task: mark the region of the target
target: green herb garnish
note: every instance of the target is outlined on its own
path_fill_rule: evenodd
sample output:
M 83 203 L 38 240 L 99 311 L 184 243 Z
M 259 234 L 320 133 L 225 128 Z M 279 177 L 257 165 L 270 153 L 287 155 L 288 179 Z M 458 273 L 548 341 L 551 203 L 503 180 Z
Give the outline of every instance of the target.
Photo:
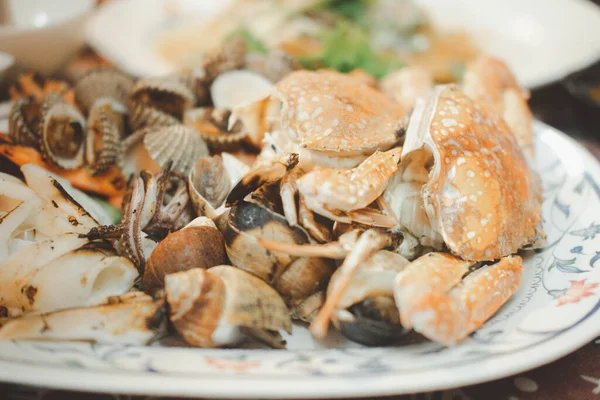
M 395 57 L 377 53 L 371 49 L 369 41 L 368 33 L 361 28 L 352 26 L 347 23 L 340 23 L 332 31 L 326 31 L 321 39 L 322 46 L 322 50 L 320 54 L 316 56 L 306 57 L 299 59 L 305 68 L 313 69 L 322 67 L 335 69 L 341 72 L 349 72 L 355 69 L 361 69 L 369 73 L 378 79 L 390 72 L 403 66 L 402 61 Z
M 228 35 L 226 39 L 228 41 L 234 38 L 240 37 L 245 40 L 247 47 L 248 53 L 257 53 L 264 54 L 268 53 L 268 49 L 266 45 L 259 39 L 255 36 L 245 27 L 241 27 Z
M 324 3 L 322 7 L 336 14 L 353 22 L 362 22 L 367 15 L 368 9 L 372 4 L 374 0 L 330 0 Z

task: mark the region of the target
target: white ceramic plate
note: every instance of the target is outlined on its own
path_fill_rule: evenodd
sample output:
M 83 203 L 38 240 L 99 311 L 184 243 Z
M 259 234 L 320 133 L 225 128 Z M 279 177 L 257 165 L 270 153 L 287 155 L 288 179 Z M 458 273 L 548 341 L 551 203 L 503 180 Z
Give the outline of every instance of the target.
M 525 269 L 523 285 L 493 319 L 463 343 L 450 349 L 433 343 L 414 343 L 392 348 L 366 348 L 351 344 L 332 336 L 324 343 L 313 342 L 305 328 L 295 325 L 293 337 L 288 338 L 289 350 L 209 350 L 181 348 L 92 345 L 79 343 L 19 342 L 0 342 L 0 380 L 68 389 L 138 394 L 241 398 L 288 398 L 373 396 L 435 390 L 478 383 L 507 376 L 548 363 L 577 349 L 600 334 L 600 236 L 600 166 L 594 158 L 571 139 L 547 125 L 537 122 L 534 127 L 537 147 L 536 169 L 540 172 L 545 191 L 543 214 L 548 241 L 543 251 L 524 253 Z
M 521 84 L 529 88 L 540 86 L 560 79 L 575 70 L 583 68 L 600 58 L 600 9 L 588 0 L 415 0 L 425 8 L 434 24 L 442 30 L 457 29 L 468 31 L 481 49 L 506 61 L 514 70 Z M 98 52 L 131 74 L 140 76 L 159 75 L 172 72 L 173 67 L 156 54 L 153 45 L 155 38 L 182 17 L 189 21 L 191 15 L 197 15 L 198 21 L 207 20 L 225 6 L 230 0 L 217 1 L 199 0 L 115 0 L 98 11 L 88 24 L 87 40 Z M 172 12 L 174 4 L 178 5 L 179 13 Z

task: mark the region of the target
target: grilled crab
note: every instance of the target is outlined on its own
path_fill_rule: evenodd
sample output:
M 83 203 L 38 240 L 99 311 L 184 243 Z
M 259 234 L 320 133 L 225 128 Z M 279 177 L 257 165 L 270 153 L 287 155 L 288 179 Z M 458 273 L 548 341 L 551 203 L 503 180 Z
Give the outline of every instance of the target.
M 287 252 L 300 256 L 319 256 L 345 258 L 334 287 L 329 289 L 327 299 L 311 329 L 315 337 L 325 336 L 329 319 L 357 268 L 380 248 L 400 250 L 405 241 L 398 241 L 397 233 L 409 234 L 404 218 L 421 218 L 428 226 L 431 242 L 441 250 L 446 248 L 455 256 L 446 256 L 463 262 L 449 262 L 443 257 L 436 261 L 439 267 L 414 279 L 404 280 L 397 284 L 395 295 L 403 324 L 413 327 L 427 337 L 445 344 L 452 344 L 462 339 L 490 317 L 518 286 L 521 272 L 521 258 L 509 256 L 526 246 L 537 242 L 541 236 L 541 187 L 538 178 L 529 168 L 525 157 L 509 126 L 488 104 L 475 102 L 454 85 L 437 87 L 427 100 L 418 104 L 411 117 L 403 150 L 399 175 L 389 184 L 384 194 L 399 221 L 397 226 L 387 231 L 368 230 L 351 243 L 326 244 L 320 246 L 283 246 L 272 243 L 262 243 L 269 249 Z M 444 324 L 442 320 L 421 324 L 422 314 L 409 306 L 403 292 L 417 287 L 431 293 L 421 301 L 437 310 L 438 296 L 461 297 L 461 303 L 455 307 L 463 307 L 466 300 L 452 291 L 469 267 L 483 261 L 501 260 L 485 269 L 494 276 L 496 286 L 506 288 L 500 303 L 478 309 L 477 323 L 473 323 L 468 315 L 455 314 L 456 331 L 440 333 L 435 330 Z M 405 200 L 414 194 L 414 186 L 420 187 L 420 215 L 415 213 L 415 207 L 406 205 Z M 458 268 L 462 271 L 452 282 L 444 273 Z M 438 278 L 448 286 L 429 287 Z M 431 318 L 448 317 L 438 313 Z M 486 295 L 494 288 L 488 285 Z M 461 310 L 467 313 L 471 312 L 468 307 Z

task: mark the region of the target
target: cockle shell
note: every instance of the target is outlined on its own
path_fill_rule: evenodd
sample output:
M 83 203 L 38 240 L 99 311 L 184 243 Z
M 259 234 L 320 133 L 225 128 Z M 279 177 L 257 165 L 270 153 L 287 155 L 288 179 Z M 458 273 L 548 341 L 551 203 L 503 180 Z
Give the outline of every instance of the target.
M 215 347 L 235 343 L 241 339 L 240 329 L 245 327 L 265 331 L 275 331 L 284 330 L 291 333 L 291 320 L 289 312 L 280 296 L 268 285 L 258 278 L 235 267 L 222 265 L 205 270 L 197 268 L 169 275 L 165 279 L 167 300 L 171 311 L 170 318 L 176 329 L 186 342 L 192 345 L 202 347 Z
M 155 301 L 135 301 L 89 307 L 67 309 L 47 314 L 37 314 L 23 317 L 9 321 L 0 328 L 0 340 L 42 340 L 65 341 L 81 341 L 105 344 L 118 344 L 145 345 L 166 331 L 165 304 L 163 300 Z
M 172 169 L 187 175 L 198 159 L 209 155 L 209 151 L 205 143 L 198 133 L 192 128 L 182 125 L 173 125 L 152 130 L 143 137 L 143 144 L 148 154 L 160 168 L 164 168 L 168 162 L 173 161 Z
M 227 259 L 223 237 L 210 218 L 198 217 L 182 229 L 172 233 L 162 240 L 152 252 L 145 265 L 143 279 L 145 290 L 152 293 L 164 287 L 164 279 L 166 275 L 195 268 L 208 268 L 226 263 Z
M 115 69 L 109 68 L 101 68 L 90 71 L 78 80 L 74 88 L 76 101 L 85 112 L 89 112 L 97 101 L 104 101 L 109 100 L 122 104 L 126 104 L 127 96 L 134 84 L 134 80 L 125 73 Z
M 121 149 L 121 141 L 124 125 L 123 115 L 113 110 L 109 103 L 101 104 L 96 104 L 90 111 L 88 118 L 85 154 L 86 162 L 93 175 L 103 172 L 110 167 L 116 164 L 120 155 Z
M 205 215 L 211 219 L 215 219 L 225 211 L 224 203 L 229 193 L 242 178 L 250 169 L 247 165 L 240 161 L 235 157 L 227 153 L 221 154 L 210 158 L 206 157 L 200 158 L 190 171 L 188 178 L 189 193 L 195 210 L 198 215 Z
M 130 104 L 129 118 L 128 120 L 129 126 L 132 131 L 138 131 L 147 127 L 154 128 L 175 125 L 181 122 L 175 117 L 162 111 L 144 104 L 135 103 L 137 104 Z
M 488 105 L 476 103 L 469 98 L 455 85 L 443 85 L 436 88 L 426 102 L 418 104 L 411 117 L 403 152 L 404 156 L 422 148 L 433 153 L 434 163 L 427 183 L 423 188 L 424 206 L 433 228 L 442 235 L 445 243 L 453 253 L 467 260 L 493 260 L 512 254 L 535 240 L 541 220 L 541 186 L 538 176 L 530 170 L 518 143 L 505 122 Z
M 229 128 L 228 124 L 231 111 L 226 109 L 218 109 L 211 107 L 200 107 L 187 110 L 184 117 L 184 124 L 193 127 L 201 136 L 211 150 L 215 152 L 240 149 L 250 136 L 241 123 L 237 123 Z
M 192 107 L 195 102 L 195 95 L 179 77 L 172 76 L 164 78 L 148 78 L 138 80 L 130 91 L 129 96 L 130 101 L 135 105 L 144 105 L 172 116 L 180 121 L 182 120 L 185 109 Z
M 281 101 L 281 125 L 283 130 L 290 130 L 294 134 L 299 145 L 313 151 L 339 156 L 348 156 L 367 155 L 378 149 L 387 150 L 400 141 L 403 135 L 402 119 L 406 115 L 403 107 L 389 99 L 381 92 L 369 86 L 361 80 L 332 71 L 296 71 L 286 77 L 277 84 L 275 98 Z
M 8 133 L 12 137 L 16 144 L 20 144 L 28 146 L 37 146 L 39 142 L 39 127 L 41 116 L 41 110 L 39 104 L 25 97 L 23 97 L 18 99 L 12 104 L 9 116 L 9 129 Z
M 84 116 L 72 106 L 64 101 L 57 93 L 50 93 L 46 98 L 42 106 L 42 115 L 40 131 L 40 148 L 44 155 L 50 162 L 63 169 L 75 169 L 81 167 L 84 162 L 84 155 L 86 128 L 86 124 Z

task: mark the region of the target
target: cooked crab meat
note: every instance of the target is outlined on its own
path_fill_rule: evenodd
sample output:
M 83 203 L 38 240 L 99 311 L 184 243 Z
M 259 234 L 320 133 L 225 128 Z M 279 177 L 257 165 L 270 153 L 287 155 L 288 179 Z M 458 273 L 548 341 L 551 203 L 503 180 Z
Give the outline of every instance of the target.
M 527 103 L 529 92 L 520 88 L 514 75 L 503 61 L 487 56 L 480 56 L 467 64 L 462 85 L 465 94 L 475 101 L 489 105 L 499 115 L 503 118 L 516 138 L 518 143 L 530 163 L 533 158 L 533 147 L 532 124 L 533 118 L 532 113 Z
M 472 263 L 444 253 L 429 253 L 413 262 L 397 275 L 394 286 L 394 293 L 397 305 L 400 311 L 400 318 L 403 326 L 412 328 L 429 339 L 449 346 L 458 343 L 483 325 L 511 296 L 521 284 L 522 276 L 522 259 L 517 256 L 504 257 L 497 263 L 482 267 L 469 274 L 469 268 Z

